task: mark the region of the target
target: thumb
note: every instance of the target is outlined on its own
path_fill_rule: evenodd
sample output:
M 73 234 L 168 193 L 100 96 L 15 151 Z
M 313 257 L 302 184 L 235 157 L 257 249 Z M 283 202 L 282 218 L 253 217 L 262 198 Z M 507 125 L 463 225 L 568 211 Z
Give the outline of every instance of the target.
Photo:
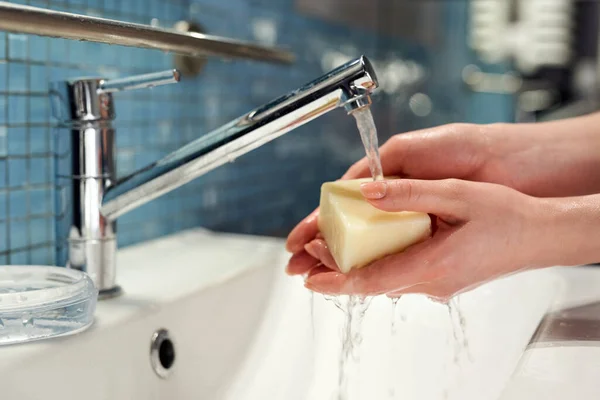
M 423 212 L 432 214 L 453 216 L 462 219 L 468 217 L 468 207 L 470 192 L 468 182 L 455 179 L 433 180 L 396 179 L 363 183 L 360 188 L 363 195 L 374 207 L 388 212 L 409 211 Z

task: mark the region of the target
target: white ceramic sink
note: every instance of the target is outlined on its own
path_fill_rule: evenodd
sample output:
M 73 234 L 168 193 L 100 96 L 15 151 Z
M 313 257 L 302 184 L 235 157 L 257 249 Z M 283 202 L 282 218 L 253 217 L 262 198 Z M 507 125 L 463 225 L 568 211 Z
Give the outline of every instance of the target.
M 331 302 L 304 289 L 301 280 L 288 277 L 282 272 L 288 257 L 281 240 L 233 235 L 220 235 L 201 230 L 193 230 L 125 249 L 118 254 L 118 277 L 126 293 L 118 298 L 100 302 L 95 323 L 91 329 L 77 336 L 0 348 L 0 398 L 24 400 L 35 399 L 55 400 L 86 399 L 136 400 L 163 399 L 256 400 L 337 400 L 341 331 L 345 315 Z M 491 400 L 500 398 L 538 324 L 552 303 L 560 284 L 556 274 L 549 270 L 519 274 L 484 286 L 460 297 L 459 303 L 466 325 L 468 348 L 457 352 L 452 323 L 446 306 L 434 303 L 421 296 L 407 296 L 398 301 L 392 318 L 392 301 L 384 297 L 373 299 L 363 321 L 363 340 L 356 350 L 361 362 L 348 362 L 348 400 L 411 399 Z M 152 334 L 161 327 L 167 329 L 174 344 L 175 360 L 167 378 L 159 378 L 150 363 L 150 345 Z M 394 320 L 396 334 L 390 333 Z M 460 342 L 464 333 L 456 331 Z

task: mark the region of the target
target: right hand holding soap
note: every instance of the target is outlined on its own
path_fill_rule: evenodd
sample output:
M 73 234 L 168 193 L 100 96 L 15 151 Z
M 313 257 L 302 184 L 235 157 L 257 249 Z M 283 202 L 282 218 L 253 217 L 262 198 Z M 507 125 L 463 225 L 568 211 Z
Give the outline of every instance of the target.
M 346 180 L 324 183 L 321 188 L 320 211 L 318 222 L 319 229 L 324 238 L 337 265 L 342 273 L 347 273 L 354 268 L 360 268 L 388 255 L 400 252 L 412 245 L 428 238 L 431 234 L 431 221 L 428 214 L 417 212 L 389 212 L 378 209 L 371 205 L 363 196 L 360 191 L 360 185 L 372 179 L 364 179 Z

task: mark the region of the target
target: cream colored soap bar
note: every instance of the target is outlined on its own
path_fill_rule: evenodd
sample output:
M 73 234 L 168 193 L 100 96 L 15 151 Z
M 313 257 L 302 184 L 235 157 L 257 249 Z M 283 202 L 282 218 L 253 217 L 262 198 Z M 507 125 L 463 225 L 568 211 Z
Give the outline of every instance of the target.
M 384 256 L 400 252 L 412 245 L 429 237 L 431 233 L 431 223 L 430 218 L 426 213 L 408 212 L 385 212 L 374 207 L 366 201 L 360 192 L 360 184 L 371 179 L 364 179 L 329 182 L 322 185 L 321 190 L 319 221 L 319 228 L 336 262 L 343 273 L 347 273 L 353 268 L 360 268 Z

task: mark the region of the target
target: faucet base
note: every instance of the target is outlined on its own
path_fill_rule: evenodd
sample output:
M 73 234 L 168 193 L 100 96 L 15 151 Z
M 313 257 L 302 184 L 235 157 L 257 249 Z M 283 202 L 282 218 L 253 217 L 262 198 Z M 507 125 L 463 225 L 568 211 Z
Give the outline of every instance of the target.
M 104 300 L 114 298 L 120 296 L 123 292 L 122 288 L 121 287 L 117 285 L 109 289 L 99 290 L 98 300 Z

